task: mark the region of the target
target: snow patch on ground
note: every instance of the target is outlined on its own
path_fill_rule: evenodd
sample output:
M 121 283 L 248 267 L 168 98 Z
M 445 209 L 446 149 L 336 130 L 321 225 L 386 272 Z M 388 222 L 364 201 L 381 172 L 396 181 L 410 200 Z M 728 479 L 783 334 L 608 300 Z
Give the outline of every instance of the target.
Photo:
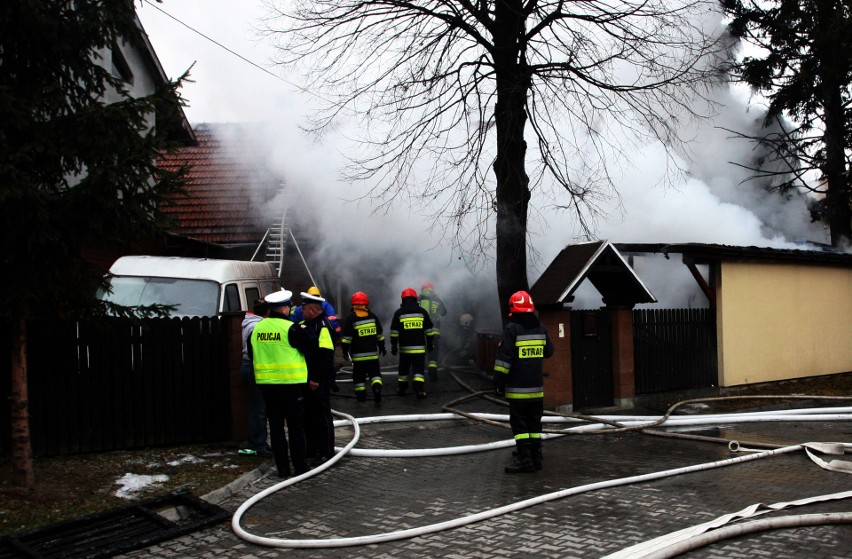
M 163 474 L 159 475 L 144 475 L 127 473 L 114 483 L 122 486 L 113 494 L 117 497 L 124 499 L 132 500 L 136 498 L 136 493 L 154 484 L 167 482 L 169 477 Z
M 190 455 L 186 455 L 181 458 L 177 460 L 166 463 L 170 466 L 179 466 L 183 464 L 192 463 L 202 463 L 206 460 Z

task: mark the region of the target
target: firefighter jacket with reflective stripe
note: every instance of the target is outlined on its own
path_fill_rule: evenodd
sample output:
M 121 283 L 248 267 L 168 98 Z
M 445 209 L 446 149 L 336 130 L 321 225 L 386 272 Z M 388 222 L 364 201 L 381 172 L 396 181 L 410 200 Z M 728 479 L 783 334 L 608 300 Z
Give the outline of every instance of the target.
M 433 323 L 433 330 L 439 334 L 440 328 L 441 316 L 445 316 L 447 313 L 446 306 L 439 296 L 431 292 L 427 293 L 425 292 L 420 295 L 418 302 L 420 306 L 428 312 Z
M 308 379 L 308 371 L 304 355 L 300 349 L 305 349 L 305 338 L 291 321 L 283 318 L 265 318 L 255 324 L 250 340 L 256 384 L 305 384 Z
M 341 340 L 343 351 L 349 354 L 353 362 L 374 360 L 378 360 L 378 350 L 385 347 L 385 340 L 381 323 L 378 318 L 372 311 L 368 311 L 367 316 L 361 317 L 357 316 L 355 312 L 351 312 L 345 320 L 343 327 L 343 335 Z
M 537 319 L 531 320 L 532 315 L 524 320 L 519 317 L 509 322 L 504 329 L 500 346 L 495 360 L 494 375 L 498 388 L 503 390 L 507 399 L 539 399 L 544 397 L 543 378 L 543 360 L 553 355 L 554 347 L 545 328 Z
M 418 305 L 417 300 L 413 297 L 406 297 L 403 301 L 401 307 L 395 312 L 391 324 L 391 347 L 399 347 L 399 352 L 405 354 L 424 354 L 427 350 L 427 339 L 434 340 L 436 336 L 431 319 L 427 311 Z
M 334 363 L 334 355 L 333 328 L 323 313 L 312 320 L 306 320 L 302 322 L 311 340 L 311 349 L 307 351 L 305 355 L 308 368 L 309 380 L 318 383 L 329 383 L 334 382 L 336 374 Z

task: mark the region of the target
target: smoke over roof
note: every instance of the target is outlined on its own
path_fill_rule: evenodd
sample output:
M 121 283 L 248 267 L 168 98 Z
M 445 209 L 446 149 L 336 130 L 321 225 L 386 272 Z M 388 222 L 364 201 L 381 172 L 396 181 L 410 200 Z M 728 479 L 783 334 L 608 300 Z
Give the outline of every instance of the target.
M 299 127 L 316 98 L 264 73 L 189 33 L 176 34 L 174 23 L 147 8 L 139 13 L 168 74 L 178 75 L 197 59 L 192 85 L 184 93 L 191 103 L 186 112 L 194 123 L 224 121 L 262 123 L 259 142 L 269 149 L 269 165 L 284 178 L 290 210 L 315 242 L 317 274 L 348 289 L 337 304 L 342 315 L 352 291 L 361 290 L 369 294 L 372 306 L 388 318 L 399 302 L 399 294 L 405 286 L 419 290 L 423 281 L 430 280 L 451 308 L 449 317 L 472 311 L 479 324 L 498 324 L 497 293 L 492 259 L 472 271 L 446 243 L 447 229 L 432 229 L 426 211 L 413 210 L 402 199 L 387 212 L 374 213 L 364 185 L 340 181 L 339 172 L 346 157 L 364 147 L 353 139 L 359 134 L 345 118 L 322 137 L 307 137 Z M 662 145 L 650 142 L 632 147 L 627 155 L 631 164 L 611 169 L 618 195 L 600 201 L 605 214 L 595 222 L 595 238 L 619 242 L 667 243 L 700 242 L 747 246 L 791 247 L 802 241 L 828 242 L 824 227 L 810 223 L 805 196 L 768 194 L 762 184 L 746 181 L 748 172 L 734 164 L 750 165 L 759 154 L 749 142 L 733 139 L 727 129 L 748 133 L 759 129 L 764 112 L 736 88 L 721 84 L 714 93 L 719 106 L 716 117 L 684 132 L 695 139 L 689 154 L 683 154 L 678 163 L 687 171 L 666 186 L 666 171 L 671 163 Z M 263 14 L 259 3 L 229 2 L 222 0 L 186 0 L 169 8 L 170 12 L 251 59 L 266 64 L 272 57 L 271 48 L 253 35 L 252 27 Z M 531 285 L 565 245 L 585 239 L 572 215 L 554 210 L 552 192 L 535 191 L 528 240 L 533 253 L 528 267 Z M 637 270 L 644 281 L 649 271 Z M 656 295 L 661 289 L 648 285 Z

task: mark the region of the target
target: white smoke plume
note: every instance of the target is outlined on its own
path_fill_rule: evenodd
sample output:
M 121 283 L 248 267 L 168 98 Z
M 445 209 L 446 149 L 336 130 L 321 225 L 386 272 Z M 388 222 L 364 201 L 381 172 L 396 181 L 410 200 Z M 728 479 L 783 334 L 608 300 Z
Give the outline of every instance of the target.
M 446 231 L 430 231 L 430 221 L 403 203 L 386 212 L 374 213 L 364 185 L 348 184 L 338 178 L 344 154 L 357 147 L 347 141 L 347 123 L 320 139 L 308 137 L 298 127 L 317 100 L 279 79 L 274 78 L 180 26 L 147 5 L 139 14 L 168 75 L 177 76 L 196 60 L 192 80 L 185 91 L 190 122 L 256 122 L 264 124 L 263 144 L 270 147 L 270 164 L 284 176 L 291 208 L 310 219 L 313 230 L 302 233 L 320 240 L 321 276 L 336 278 L 349 291 L 342 296 L 345 310 L 352 290 L 367 291 L 374 308 L 386 321 L 399 303 L 400 291 L 407 286 L 419 291 L 423 281 L 431 281 L 450 307 L 449 321 L 472 310 L 479 328 L 493 329 L 500 323 L 493 263 L 471 272 L 442 239 Z M 725 128 L 747 133 L 760 127 L 764 113 L 735 88 L 718 88 L 719 116 L 688 132 L 696 137 L 691 152 L 680 161 L 689 173 L 674 186 L 662 187 L 666 159 L 662 145 L 648 144 L 633 149 L 630 166 L 614 170 L 620 197 L 605 204 L 606 217 L 596 222 L 596 237 L 617 242 L 698 242 L 748 246 L 791 247 L 802 241 L 827 242 L 825 229 L 810 223 L 804 197 L 769 195 L 759 184 L 745 181 L 749 173 L 733 163 L 749 165 L 754 154 L 752 144 L 732 138 Z M 185 0 L 162 5 L 168 12 L 273 72 L 271 48 L 252 32 L 263 13 L 260 2 L 231 2 L 223 0 Z M 535 253 L 530 262 L 529 280 L 533 283 L 562 247 L 581 240 L 571 215 L 554 212 L 543 199 L 539 205 L 528 240 Z M 685 273 L 684 286 L 665 286 L 652 276 L 677 262 L 636 264 L 639 275 L 661 301 L 659 306 L 704 306 L 687 271 L 663 272 L 662 276 Z M 600 298 L 592 292 L 588 302 L 578 304 L 600 306 Z

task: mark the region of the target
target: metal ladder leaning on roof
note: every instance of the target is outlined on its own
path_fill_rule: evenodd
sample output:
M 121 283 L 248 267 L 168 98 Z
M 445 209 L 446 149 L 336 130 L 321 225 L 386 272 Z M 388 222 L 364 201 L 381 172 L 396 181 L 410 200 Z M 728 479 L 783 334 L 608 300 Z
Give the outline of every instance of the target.
M 292 241 L 313 284 L 317 284 L 290 228 L 286 226 L 286 218 L 293 190 L 289 188 L 282 188 L 282 195 L 279 203 L 281 208 L 280 218 L 277 218 L 266 232 L 259 244 L 251 260 L 255 261 L 264 245 L 266 249 L 264 261 L 272 263 L 279 278 L 283 278 L 284 260 L 288 238 Z

